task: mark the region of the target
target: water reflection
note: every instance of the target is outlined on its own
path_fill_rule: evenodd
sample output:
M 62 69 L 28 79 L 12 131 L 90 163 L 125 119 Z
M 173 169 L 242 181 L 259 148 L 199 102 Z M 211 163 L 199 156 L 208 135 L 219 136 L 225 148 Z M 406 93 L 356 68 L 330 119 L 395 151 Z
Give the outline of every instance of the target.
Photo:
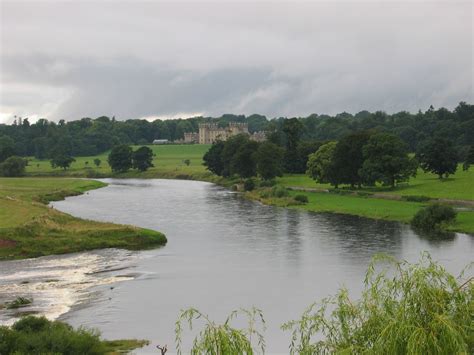
M 97 299 L 79 308 L 75 307 L 61 317 L 72 324 L 99 327 L 106 337 L 114 338 L 129 337 L 147 338 L 153 341 L 150 352 L 156 343 L 172 345 L 174 323 L 181 308 L 194 306 L 220 320 L 234 308 L 256 306 L 263 308 L 269 327 L 266 334 L 269 352 L 287 352 L 288 335 L 281 332 L 279 326 L 285 321 L 296 318 L 310 303 L 328 295 L 344 284 L 355 293 L 360 291 L 366 268 L 373 254 L 384 252 L 401 259 L 417 260 L 421 251 L 426 250 L 456 273 L 473 258 L 474 246 L 473 238 L 460 234 L 451 241 L 442 243 L 420 237 L 408 227 L 400 224 L 341 215 L 308 213 L 303 211 L 272 207 L 244 199 L 240 196 L 212 184 L 190 181 L 158 180 L 109 180 L 109 187 L 53 204 L 56 208 L 80 217 L 113 222 L 133 224 L 162 231 L 167 235 L 169 242 L 165 248 L 137 253 L 137 258 L 129 263 L 137 276 L 131 281 L 118 284 L 113 290 L 98 287 L 99 295 L 88 293 L 88 297 Z

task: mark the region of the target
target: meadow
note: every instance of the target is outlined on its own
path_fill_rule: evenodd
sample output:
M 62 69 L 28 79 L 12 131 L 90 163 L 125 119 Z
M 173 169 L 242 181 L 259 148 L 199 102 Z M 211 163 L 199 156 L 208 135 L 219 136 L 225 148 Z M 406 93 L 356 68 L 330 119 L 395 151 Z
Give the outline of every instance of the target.
M 48 202 L 83 193 L 106 185 L 98 181 L 63 178 L 26 178 L 0 178 L 0 259 L 8 259 L 34 257 L 52 254 L 57 254 L 112 247 L 131 249 L 142 249 L 166 243 L 165 235 L 155 231 L 129 226 L 97 222 L 76 218 L 48 207 Z
M 150 168 L 147 172 L 137 174 L 149 176 L 162 174 L 183 175 L 206 174 L 202 158 L 211 145 L 149 145 L 155 155 L 153 161 L 154 167 Z M 53 169 L 49 160 L 41 160 L 30 158 L 29 163 L 26 170 L 28 175 L 33 176 L 49 175 L 68 176 L 84 176 L 96 174 L 99 175 L 109 175 L 112 173 L 109 165 L 107 159 L 109 151 L 99 155 L 84 157 L 75 157 L 76 161 L 72 163 L 70 168 L 65 171 L 59 168 Z M 94 159 L 100 159 L 101 163 L 99 167 L 94 166 Z M 134 170 L 124 174 L 130 176 L 135 175 Z M 131 146 L 135 151 L 138 146 Z M 189 166 L 184 162 L 189 159 Z
M 378 186 L 352 190 L 346 185 L 336 190 L 328 184 L 318 184 L 308 176 L 303 174 L 288 174 L 276 179 L 276 183 L 293 190 L 291 195 L 303 194 L 308 197 L 309 203 L 302 206 L 291 206 L 315 212 L 332 212 L 349 214 L 372 218 L 397 221 L 408 223 L 416 212 L 431 200 L 439 199 L 444 202 L 461 206 L 456 225 L 452 226 L 452 230 L 474 233 L 474 168 L 464 172 L 460 165 L 456 173 L 447 179 L 440 180 L 436 175 L 418 170 L 417 176 L 406 183 L 399 184 L 396 188 Z M 112 176 L 127 178 L 172 178 L 201 180 L 215 182 L 228 186 L 232 185 L 234 181 L 217 177 L 204 169 L 202 157 L 211 145 L 149 145 L 155 154 L 153 162 L 154 167 L 145 172 L 131 171 L 117 175 L 112 173 L 107 162 L 108 152 L 97 156 L 78 157 L 69 170 L 53 169 L 47 160 L 30 159 L 27 174 L 31 176 L 55 176 L 102 177 Z M 285 205 L 284 201 L 267 200 L 261 202 L 277 205 Z M 97 158 L 101 160 L 101 166 L 95 167 L 93 161 Z M 259 199 L 256 193 L 248 194 L 249 198 Z M 189 166 L 185 163 L 186 159 L 190 162 Z M 298 189 L 306 191 L 296 191 Z

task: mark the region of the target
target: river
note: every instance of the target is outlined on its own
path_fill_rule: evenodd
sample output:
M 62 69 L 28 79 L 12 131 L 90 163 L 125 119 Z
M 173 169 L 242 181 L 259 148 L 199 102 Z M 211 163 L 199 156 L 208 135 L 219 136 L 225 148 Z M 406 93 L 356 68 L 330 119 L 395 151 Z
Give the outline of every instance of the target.
M 448 240 L 431 240 L 417 235 L 407 226 L 401 224 L 333 214 L 319 214 L 268 206 L 248 200 L 219 186 L 204 182 L 169 180 L 108 180 L 109 186 L 51 204 L 56 208 L 81 218 L 135 225 L 162 231 L 169 240 L 165 247 L 147 251 L 104 250 L 0 263 L 0 303 L 16 295 L 31 296 L 35 302 L 24 311 L 39 313 L 66 321 L 75 326 L 81 325 L 98 328 L 106 338 L 143 338 L 151 340 L 152 344 L 138 353 L 155 353 L 155 344 L 168 344 L 172 349 L 174 342 L 174 324 L 181 309 L 192 306 L 220 321 L 234 309 L 255 306 L 263 310 L 268 327 L 265 333 L 268 352 L 287 352 L 290 336 L 278 328 L 283 322 L 297 318 L 308 305 L 334 292 L 344 284 L 354 296 L 360 292 L 366 269 L 372 256 L 377 253 L 387 253 L 401 259 L 417 261 L 422 251 L 427 251 L 451 271 L 457 273 L 474 258 L 474 238 L 460 233 Z M 12 311 L 0 310 L 0 322 L 10 324 L 17 315 Z

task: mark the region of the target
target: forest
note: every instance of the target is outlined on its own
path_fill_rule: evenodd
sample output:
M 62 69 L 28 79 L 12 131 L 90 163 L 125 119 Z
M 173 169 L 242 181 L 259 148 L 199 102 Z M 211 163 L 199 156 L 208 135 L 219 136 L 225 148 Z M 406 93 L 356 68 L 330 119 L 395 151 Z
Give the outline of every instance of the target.
M 167 139 L 171 141 L 182 139 L 185 132 L 198 131 L 198 123 L 215 122 L 224 127 L 228 122 L 248 122 L 250 132 L 265 130 L 271 138 L 271 141 L 284 147 L 288 136 L 285 132 L 285 122 L 289 120 L 284 117 L 268 119 L 264 116 L 255 114 L 250 116 L 226 114 L 219 117 L 196 117 L 185 119 L 174 119 L 149 121 L 140 119 L 117 120 L 113 117 L 84 118 L 77 120 L 61 120 L 57 122 L 40 119 L 33 123 L 26 118 L 16 117 L 12 124 L 0 124 L 0 162 L 13 155 L 22 156 L 33 156 L 39 159 L 50 159 L 59 153 L 71 156 L 89 156 L 101 153 L 121 144 L 140 145 L 150 144 L 154 139 Z M 412 113 L 404 111 L 392 114 L 380 111 L 372 112 L 364 111 L 354 114 L 344 112 L 333 116 L 313 114 L 306 117 L 293 118 L 301 123 L 300 141 L 317 141 L 321 142 L 337 140 L 351 133 L 370 130 L 394 134 L 405 142 L 411 152 L 415 152 L 428 138 L 441 137 L 453 143 L 457 150 L 459 161 L 464 161 L 469 151 L 469 147 L 474 144 L 474 105 L 462 102 L 452 111 L 445 108 L 435 109 L 431 107 L 424 112 Z

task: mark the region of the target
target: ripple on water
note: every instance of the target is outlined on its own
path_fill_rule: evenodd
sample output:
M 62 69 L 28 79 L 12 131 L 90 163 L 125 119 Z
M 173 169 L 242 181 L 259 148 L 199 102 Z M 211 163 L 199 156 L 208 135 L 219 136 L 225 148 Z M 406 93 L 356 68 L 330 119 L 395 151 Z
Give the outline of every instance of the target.
M 72 306 L 78 306 L 88 301 L 93 292 L 95 298 L 100 298 L 100 289 L 97 295 L 97 287 L 137 278 L 138 274 L 129 272 L 137 253 L 122 250 L 108 249 L 97 251 L 71 254 L 59 256 L 50 256 L 33 259 L 0 262 L 0 304 L 11 301 L 20 296 L 34 299 L 33 303 L 25 307 L 14 309 L 0 308 L 0 325 L 9 325 L 13 323 L 21 316 L 27 314 L 38 314 L 43 315 L 50 319 L 56 319 L 70 310 Z

